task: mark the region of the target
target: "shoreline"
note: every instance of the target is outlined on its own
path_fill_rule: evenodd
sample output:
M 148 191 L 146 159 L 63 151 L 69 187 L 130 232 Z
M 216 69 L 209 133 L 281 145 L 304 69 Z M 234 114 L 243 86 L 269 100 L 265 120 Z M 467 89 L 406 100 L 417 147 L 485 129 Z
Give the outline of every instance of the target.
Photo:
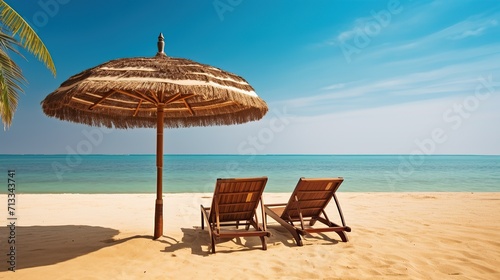
M 318 234 L 306 237 L 303 247 L 295 246 L 290 235 L 271 219 L 267 223 L 272 236 L 267 239 L 268 251 L 260 251 L 260 241 L 248 237 L 217 242 L 217 254 L 209 254 L 210 242 L 207 231 L 200 228 L 200 204 L 210 206 L 213 193 L 182 193 L 164 194 L 164 236 L 152 241 L 155 194 L 16 194 L 17 234 L 17 271 L 13 273 L 7 270 L 6 253 L 0 257 L 0 278 L 29 279 L 42 275 L 57 279 L 77 278 L 96 279 L 166 279 L 190 278 L 221 279 L 300 279 L 383 279 L 387 278 L 402 279 L 498 279 L 500 263 L 500 217 L 500 193 L 454 192 L 425 192 L 385 193 L 337 192 L 347 225 L 353 229 L 348 235 L 350 241 L 344 244 L 335 233 Z M 286 202 L 291 193 L 263 193 L 264 204 Z M 0 246 L 7 247 L 7 213 L 6 209 L 0 212 L 0 218 L 5 225 L 0 228 Z M 331 202 L 326 211 L 332 220 L 339 221 Z M 224 264 L 236 263 L 239 270 L 228 269 Z M 1 194 L 0 205 L 7 205 L 7 195 Z

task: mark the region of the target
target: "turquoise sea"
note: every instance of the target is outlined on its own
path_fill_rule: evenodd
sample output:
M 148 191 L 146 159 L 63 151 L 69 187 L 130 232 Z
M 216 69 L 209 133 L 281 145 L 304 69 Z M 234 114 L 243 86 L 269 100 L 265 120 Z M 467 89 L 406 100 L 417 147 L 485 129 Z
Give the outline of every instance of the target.
M 197 192 L 212 192 L 216 178 L 237 177 L 268 176 L 269 180 L 265 192 L 290 192 L 300 177 L 344 177 L 345 180 L 339 191 L 354 192 L 500 192 L 500 156 L 467 156 L 453 155 L 449 156 L 387 155 L 261 155 L 257 156 L 241 155 L 164 155 L 164 193 Z M 155 155 L 0 155 L 0 181 L 5 182 L 1 188 L 0 193 L 7 193 L 7 184 L 8 170 L 15 170 L 16 193 L 154 193 L 156 189 L 156 162 Z

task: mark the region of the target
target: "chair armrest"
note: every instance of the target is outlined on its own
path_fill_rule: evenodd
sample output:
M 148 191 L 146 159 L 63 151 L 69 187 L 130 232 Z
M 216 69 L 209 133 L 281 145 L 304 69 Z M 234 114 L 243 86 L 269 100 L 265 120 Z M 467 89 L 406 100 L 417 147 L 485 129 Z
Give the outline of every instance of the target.
M 285 206 L 288 204 L 286 203 L 278 203 L 276 204 L 265 204 L 264 207 L 272 207 Z

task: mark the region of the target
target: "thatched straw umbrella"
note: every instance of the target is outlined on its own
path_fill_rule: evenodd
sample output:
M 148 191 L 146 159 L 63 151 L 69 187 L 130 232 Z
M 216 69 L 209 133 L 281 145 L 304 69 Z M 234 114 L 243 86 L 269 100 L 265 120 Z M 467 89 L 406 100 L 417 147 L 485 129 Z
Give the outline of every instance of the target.
M 71 77 L 41 102 L 45 114 L 63 120 L 97 126 L 121 128 L 148 127 L 157 129 L 157 189 L 155 217 L 154 240 L 163 234 L 162 170 L 163 166 L 163 127 L 182 127 L 238 124 L 261 119 L 268 110 L 266 103 L 258 97 L 251 86 L 241 77 L 211 66 L 198 63 L 187 59 L 173 58 L 166 55 L 163 50 L 164 46 L 163 35 L 158 36 L 158 52 L 155 57 L 143 58 L 129 58 L 113 60 L 84 71 Z

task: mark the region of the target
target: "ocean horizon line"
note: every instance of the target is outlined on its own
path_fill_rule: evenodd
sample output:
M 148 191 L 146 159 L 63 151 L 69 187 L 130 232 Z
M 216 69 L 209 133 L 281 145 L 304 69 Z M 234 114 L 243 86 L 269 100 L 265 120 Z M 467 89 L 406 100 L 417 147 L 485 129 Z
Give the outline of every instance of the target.
M 169 156 L 500 156 L 500 154 L 388 154 L 352 154 L 348 153 L 344 154 L 330 154 L 308 153 L 299 153 L 295 154 L 291 153 L 283 153 L 261 154 L 253 154 L 211 153 L 195 153 L 191 154 L 187 153 L 165 153 L 164 156 L 168 155 Z M 108 154 L 102 153 L 90 154 L 68 153 L 51 153 L 47 154 L 37 153 L 17 154 L 13 153 L 12 154 L 8 153 L 6 154 L 0 154 L 0 156 L 63 156 L 68 155 L 91 156 L 156 156 L 156 153 L 133 153 L 129 154 L 125 153 L 112 153 Z

